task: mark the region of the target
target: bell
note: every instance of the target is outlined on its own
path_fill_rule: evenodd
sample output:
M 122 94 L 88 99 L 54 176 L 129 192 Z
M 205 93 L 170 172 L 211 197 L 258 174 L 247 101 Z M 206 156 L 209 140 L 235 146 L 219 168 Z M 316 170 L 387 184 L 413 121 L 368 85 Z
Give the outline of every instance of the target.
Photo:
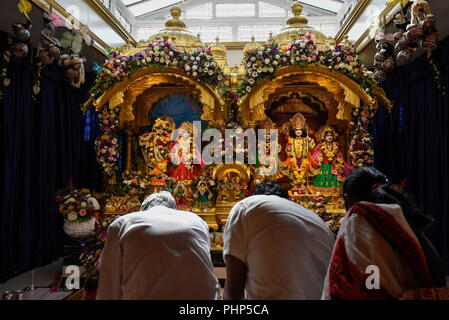
M 395 50 L 398 51 L 405 50 L 407 48 L 408 42 L 405 36 L 404 36 L 396 43 L 395 48 Z
M 437 33 L 431 33 L 423 38 L 421 42 L 422 47 L 427 51 L 431 51 L 435 50 L 438 46 L 437 41 Z
M 386 80 L 387 76 L 386 72 L 383 70 L 376 70 L 374 74 L 374 76 L 377 82 L 382 82 Z
M 385 59 L 385 54 L 381 52 L 377 52 L 379 53 L 376 53 L 374 59 L 375 57 L 375 61 L 380 62 L 384 61 Z
M 395 33 L 393 37 L 394 37 L 394 40 L 398 41 L 403 35 L 404 32 L 402 30 L 400 31 Z
M 19 58 L 23 58 L 23 57 L 27 56 L 28 52 L 28 47 L 26 44 L 19 42 L 14 42 L 11 47 L 11 51 L 13 55 Z
M 407 50 L 401 50 L 397 55 L 397 60 L 398 64 L 403 64 L 407 63 L 410 59 L 411 57 L 411 53 Z
M 391 72 L 395 67 L 395 61 L 392 57 L 388 57 L 383 61 L 381 65 L 381 69 L 387 72 Z
M 433 15 L 429 14 L 430 15 L 427 15 L 425 20 L 423 20 L 420 24 L 420 26 L 424 33 L 429 33 L 435 31 L 435 19 Z
M 408 41 L 409 42 L 413 43 L 416 42 L 422 37 L 423 33 L 423 29 L 416 25 L 409 25 L 408 30 L 405 34 L 406 37 Z

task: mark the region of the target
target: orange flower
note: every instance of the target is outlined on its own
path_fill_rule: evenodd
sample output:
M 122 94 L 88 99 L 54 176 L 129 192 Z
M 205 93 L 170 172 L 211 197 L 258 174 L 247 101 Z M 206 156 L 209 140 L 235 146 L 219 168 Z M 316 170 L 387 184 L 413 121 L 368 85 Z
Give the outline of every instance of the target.
M 75 207 L 72 205 L 73 206 L 69 206 L 68 209 L 69 211 L 73 211 Z
M 64 210 L 64 207 L 62 206 L 59 207 L 59 211 L 61 214 Z
M 79 215 L 81 216 L 85 216 L 87 213 L 88 212 L 84 209 L 82 209 L 79 211 Z

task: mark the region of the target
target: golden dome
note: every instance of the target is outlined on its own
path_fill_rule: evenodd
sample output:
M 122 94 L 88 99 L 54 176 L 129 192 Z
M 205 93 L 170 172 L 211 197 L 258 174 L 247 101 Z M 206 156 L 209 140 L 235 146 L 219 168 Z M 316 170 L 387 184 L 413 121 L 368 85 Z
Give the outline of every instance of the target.
M 173 6 L 170 11 L 172 18 L 165 23 L 166 28 L 165 28 L 158 33 L 150 37 L 149 41 L 154 41 L 154 40 L 163 38 L 165 40 L 172 41 L 179 50 L 185 49 L 189 51 L 195 48 L 203 47 L 203 44 L 200 39 L 192 34 L 186 27 L 185 23 L 179 19 L 182 11 L 179 7 Z
M 246 45 L 243 50 L 243 54 L 244 56 L 249 52 L 253 50 L 259 49 L 259 48 L 263 46 L 259 43 L 255 42 L 255 39 L 254 34 L 251 38 L 251 42 Z
M 210 52 L 214 58 L 222 67 L 226 65 L 227 65 L 227 50 L 224 45 L 221 44 L 220 45 L 218 35 L 215 40 L 217 41 L 208 46 Z
M 295 40 L 307 33 L 313 34 L 313 38 L 317 45 L 319 49 L 323 49 L 327 41 L 327 37 L 307 24 L 308 22 L 307 18 L 300 16 L 303 8 L 301 4 L 296 1 L 291 7 L 294 17 L 290 18 L 287 22 L 287 26 L 282 29 L 279 33 L 274 36 L 274 42 L 282 46 L 283 45 L 290 43 Z

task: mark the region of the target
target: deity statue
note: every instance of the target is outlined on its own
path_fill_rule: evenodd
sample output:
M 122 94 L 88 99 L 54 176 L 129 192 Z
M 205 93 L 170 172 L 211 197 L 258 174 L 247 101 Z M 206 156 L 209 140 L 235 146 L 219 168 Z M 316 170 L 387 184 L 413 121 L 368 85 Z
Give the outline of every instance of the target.
M 301 193 L 306 193 L 306 185 L 309 175 L 309 163 L 310 153 L 316 145 L 314 139 L 309 136 L 308 129 L 305 119 L 301 113 L 295 114 L 286 127 L 287 131 L 288 141 L 285 149 L 287 157 L 282 166 L 283 173 L 288 176 L 294 189 Z
M 175 123 L 169 116 L 162 116 L 156 119 L 151 132 L 140 135 L 139 142 L 145 162 L 147 175 L 154 176 L 165 175 L 167 171 L 167 166 L 170 159 L 170 149 L 171 143 L 170 139 L 172 132 L 175 128 Z
M 227 169 L 222 176 L 218 179 L 218 184 L 220 187 L 218 190 L 217 203 L 224 204 L 234 203 L 248 196 L 248 181 L 240 176 L 239 170 L 235 169 Z
M 336 142 L 338 135 L 334 129 L 329 126 L 324 126 L 319 133 L 320 142 L 314 149 L 311 156 L 312 161 L 311 166 L 312 168 L 311 173 L 313 177 L 310 181 L 308 188 L 313 194 L 334 195 L 340 195 L 343 183 L 347 175 L 352 171 L 353 167 L 344 161 L 343 157 L 339 148 L 338 142 Z
M 194 203 L 193 211 L 196 212 L 214 211 L 213 197 L 213 193 L 210 189 L 209 186 L 210 182 L 209 182 L 205 179 L 201 179 L 198 183 L 196 189 L 197 190 L 193 193 Z
M 205 165 L 200 153 L 198 145 L 196 147 L 193 137 L 193 123 L 186 121 L 181 124 L 179 128 L 181 130 L 181 134 L 171 148 L 172 165 L 169 171 L 169 175 L 179 181 L 188 184 L 192 183 L 193 180 L 200 175 L 202 169 Z M 193 164 L 193 156 L 195 152 L 196 158 L 200 160 L 200 164 Z
M 257 157 L 257 161 L 255 165 L 253 165 L 254 171 L 254 183 L 256 184 L 264 180 L 276 180 L 282 177 L 282 174 L 279 169 L 279 154 L 281 149 L 281 145 L 276 141 L 272 143 L 277 143 L 276 154 L 272 154 L 272 145 L 270 130 L 276 129 L 276 124 L 270 119 L 268 118 L 262 122 L 259 127 L 266 130 L 265 143 L 265 150 L 260 148 L 263 148 L 263 144 L 258 144 Z

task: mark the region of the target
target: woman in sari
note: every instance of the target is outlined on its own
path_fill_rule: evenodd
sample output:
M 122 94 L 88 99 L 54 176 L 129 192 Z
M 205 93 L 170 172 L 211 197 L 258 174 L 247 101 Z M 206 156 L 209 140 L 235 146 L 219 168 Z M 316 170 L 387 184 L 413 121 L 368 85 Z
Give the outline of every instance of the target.
M 344 198 L 348 213 L 343 220 L 339 231 L 326 278 L 322 299 L 345 299 L 354 300 L 377 299 L 397 299 L 402 297 L 406 291 L 422 288 L 445 287 L 444 268 L 442 262 L 434 248 L 423 232 L 431 222 L 430 218 L 419 211 L 413 203 L 405 195 L 390 184 L 384 174 L 373 168 L 365 167 L 356 169 L 348 176 L 343 185 Z

